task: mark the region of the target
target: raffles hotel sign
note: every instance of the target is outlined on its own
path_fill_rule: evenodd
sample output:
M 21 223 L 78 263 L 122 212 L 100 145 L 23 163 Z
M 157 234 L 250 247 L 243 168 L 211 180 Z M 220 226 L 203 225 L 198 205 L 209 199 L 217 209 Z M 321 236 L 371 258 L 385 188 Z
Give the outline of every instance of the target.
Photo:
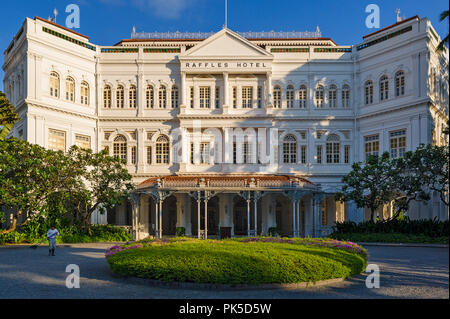
M 252 72 L 266 72 L 271 71 L 272 67 L 270 61 L 265 60 L 263 61 L 181 61 L 181 71 L 188 72 L 206 72 L 210 73 L 219 72 L 235 71 L 240 72 L 244 71 L 245 72 L 251 71 Z

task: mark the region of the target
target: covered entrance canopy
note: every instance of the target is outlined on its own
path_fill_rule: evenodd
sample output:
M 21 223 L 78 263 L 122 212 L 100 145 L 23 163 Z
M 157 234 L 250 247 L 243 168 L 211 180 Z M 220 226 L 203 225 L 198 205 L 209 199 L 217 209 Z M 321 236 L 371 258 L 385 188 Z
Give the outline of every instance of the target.
M 300 237 L 300 201 L 307 196 L 312 199 L 311 215 L 312 232 L 315 233 L 317 220 L 319 220 L 320 210 L 318 205 L 327 194 L 320 189 L 320 185 L 315 184 L 302 177 L 296 176 L 264 175 L 222 175 L 180 175 L 162 176 L 150 178 L 139 185 L 132 195 L 133 215 L 133 232 L 135 239 L 139 240 L 148 235 L 140 221 L 142 215 L 150 214 L 148 206 L 144 207 L 141 202 L 142 197 L 151 198 L 153 202 L 152 215 L 154 233 L 157 238 L 162 238 L 164 208 L 163 203 L 170 197 L 174 195 L 177 199 L 177 226 L 185 226 L 189 224 L 189 216 L 184 216 L 191 211 L 190 203 L 192 199 L 197 203 L 197 237 L 208 239 L 208 204 L 215 197 L 219 197 L 220 225 L 225 226 L 233 227 L 233 219 L 228 216 L 233 216 L 233 198 L 237 196 L 246 202 L 247 214 L 246 219 L 248 236 L 257 236 L 259 218 L 265 219 L 262 233 L 267 233 L 267 228 L 271 227 L 269 201 L 263 201 L 266 197 L 282 195 L 290 203 L 292 210 L 292 237 Z M 258 214 L 258 203 L 263 213 Z

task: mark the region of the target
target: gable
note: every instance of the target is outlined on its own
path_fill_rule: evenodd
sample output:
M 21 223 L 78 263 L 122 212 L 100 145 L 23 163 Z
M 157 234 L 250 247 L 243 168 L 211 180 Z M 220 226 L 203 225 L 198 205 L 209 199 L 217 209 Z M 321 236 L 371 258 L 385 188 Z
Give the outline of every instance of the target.
M 227 29 L 224 29 L 216 34 L 184 53 L 186 57 L 211 57 L 215 56 L 228 57 L 273 57 L 268 52 L 257 46 L 233 32 Z

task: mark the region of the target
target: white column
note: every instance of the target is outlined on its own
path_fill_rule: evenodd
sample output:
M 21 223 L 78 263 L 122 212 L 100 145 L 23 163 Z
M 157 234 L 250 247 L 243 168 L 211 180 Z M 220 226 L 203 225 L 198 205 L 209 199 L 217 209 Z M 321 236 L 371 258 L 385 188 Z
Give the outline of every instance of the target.
M 258 108 L 258 94 L 257 87 L 258 89 L 258 84 L 255 86 L 253 86 L 252 91 L 253 91 L 252 94 L 253 95 L 252 104 L 253 108 L 256 109 Z
M 176 200 L 177 216 L 177 220 L 176 227 L 184 227 L 186 230 L 186 227 L 184 215 L 184 204 L 183 200 L 184 194 L 175 194 Z
M 207 239 L 208 237 L 208 201 L 209 200 L 205 199 L 205 228 L 205 235 L 204 239 Z
M 273 95 L 272 78 L 272 74 L 273 73 L 269 72 L 267 74 L 267 98 L 265 102 L 266 102 L 266 108 L 274 106 L 273 105 Z
M 198 239 L 201 239 L 201 200 L 199 199 L 197 200 L 198 210 Z M 200 194 L 199 195 L 200 197 Z
M 163 201 L 160 201 L 159 204 L 159 238 L 163 239 L 162 238 L 163 234 L 162 230 L 162 226 L 163 210 Z
M 155 200 L 155 238 L 159 238 L 159 201 L 157 200 Z
M 223 92 L 224 100 L 224 106 L 228 107 L 230 106 L 229 95 L 229 75 L 226 71 L 224 74 L 223 72 L 224 84 Z
M 145 103 L 145 91 L 143 77 L 143 73 L 140 72 L 138 75 L 137 92 L 137 101 L 138 115 L 139 117 L 143 116 L 143 111 L 146 106 Z M 142 50 L 142 48 L 139 48 L 139 50 Z
M 181 96 L 181 103 L 180 107 L 186 107 L 187 94 L 186 79 L 186 72 L 181 72 L 181 86 L 180 90 Z
M 255 237 L 257 236 L 258 220 L 258 211 L 257 206 L 258 200 L 255 199 L 254 202 L 254 225 Z
M 143 128 L 141 128 L 137 130 L 137 145 L 136 149 L 138 172 L 142 172 L 144 171 L 145 161 L 144 157 L 145 151 L 144 143 L 145 137 L 145 132 Z
M 250 237 L 250 200 L 247 200 L 247 223 L 248 237 Z
M 297 201 L 293 199 L 292 202 L 292 209 L 293 223 L 292 228 L 293 226 L 293 237 L 296 237 L 297 228 L 296 223 L 296 215 L 297 205 Z

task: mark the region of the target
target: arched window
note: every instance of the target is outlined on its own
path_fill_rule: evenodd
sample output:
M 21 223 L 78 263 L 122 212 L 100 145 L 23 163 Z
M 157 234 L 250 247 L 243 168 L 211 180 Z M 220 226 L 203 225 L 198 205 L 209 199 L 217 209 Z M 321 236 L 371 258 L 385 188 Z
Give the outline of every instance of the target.
M 136 86 L 132 85 L 131 84 L 129 91 L 129 108 L 136 108 L 136 99 L 137 97 Z
M 88 105 L 89 105 L 89 86 L 87 82 L 83 81 L 81 84 L 80 89 L 81 87 L 80 97 L 81 95 L 81 104 Z
M 348 85 L 344 85 L 342 89 L 342 100 L 343 106 L 344 108 L 348 108 L 350 105 L 350 87 Z
M 179 91 L 177 86 L 175 84 L 172 88 L 171 95 L 171 103 L 172 109 L 178 108 L 179 106 Z
M 306 108 L 307 98 L 307 87 L 304 85 L 303 84 L 300 88 L 299 93 L 299 107 L 302 108 Z
M 381 77 L 380 82 L 380 101 L 383 101 L 388 99 L 389 97 L 389 81 L 387 76 L 385 75 Z
M 290 84 L 287 88 L 286 94 L 287 104 L 287 108 L 294 108 L 294 96 L 295 98 L 294 87 L 291 85 Z
M 373 93 L 374 91 L 373 86 L 373 82 L 371 81 L 367 81 L 365 84 L 365 104 L 368 105 L 373 104 Z
M 146 106 L 149 110 L 149 108 L 154 108 L 154 90 L 153 86 L 149 85 L 146 90 Z
M 156 144 L 156 163 L 159 164 L 169 164 L 170 160 L 169 155 L 169 139 L 165 136 L 161 136 L 157 139 Z
M 335 164 L 340 163 L 340 139 L 338 135 L 333 134 L 328 136 L 326 146 L 326 153 L 327 163 Z
M 75 82 L 73 78 L 69 77 L 66 80 L 66 100 L 73 102 L 75 101 Z
M 329 105 L 330 108 L 336 108 L 337 106 L 337 89 L 335 85 L 331 85 L 328 91 Z
M 54 72 L 51 72 L 50 75 L 50 96 L 58 98 L 59 97 L 60 87 L 60 79 L 58 73 Z
M 283 163 L 290 164 L 296 164 L 297 162 L 297 139 L 292 135 L 288 135 L 284 138 L 283 143 Z
M 395 77 L 396 91 L 396 97 L 402 96 L 405 95 L 405 73 L 402 71 L 398 71 L 400 72 L 397 72 Z
M 315 96 L 316 108 L 323 108 L 324 104 L 324 90 L 323 86 L 319 85 L 316 89 Z
M 123 135 L 119 135 L 114 139 L 113 146 L 113 156 L 120 159 L 126 163 L 127 161 L 127 143 L 126 139 Z
M 120 84 L 117 88 L 116 95 L 117 104 L 117 108 L 124 108 L 124 87 L 121 85 Z
M 107 84 L 104 88 L 103 94 L 103 98 L 104 108 L 111 108 L 112 104 L 112 91 L 110 86 L 108 85 Z
M 167 92 L 166 87 L 162 85 L 159 89 L 159 108 L 166 108 L 167 106 Z
M 282 93 L 281 88 L 280 86 L 276 86 L 274 89 L 273 93 L 274 107 L 275 108 L 281 108 L 282 102 Z

